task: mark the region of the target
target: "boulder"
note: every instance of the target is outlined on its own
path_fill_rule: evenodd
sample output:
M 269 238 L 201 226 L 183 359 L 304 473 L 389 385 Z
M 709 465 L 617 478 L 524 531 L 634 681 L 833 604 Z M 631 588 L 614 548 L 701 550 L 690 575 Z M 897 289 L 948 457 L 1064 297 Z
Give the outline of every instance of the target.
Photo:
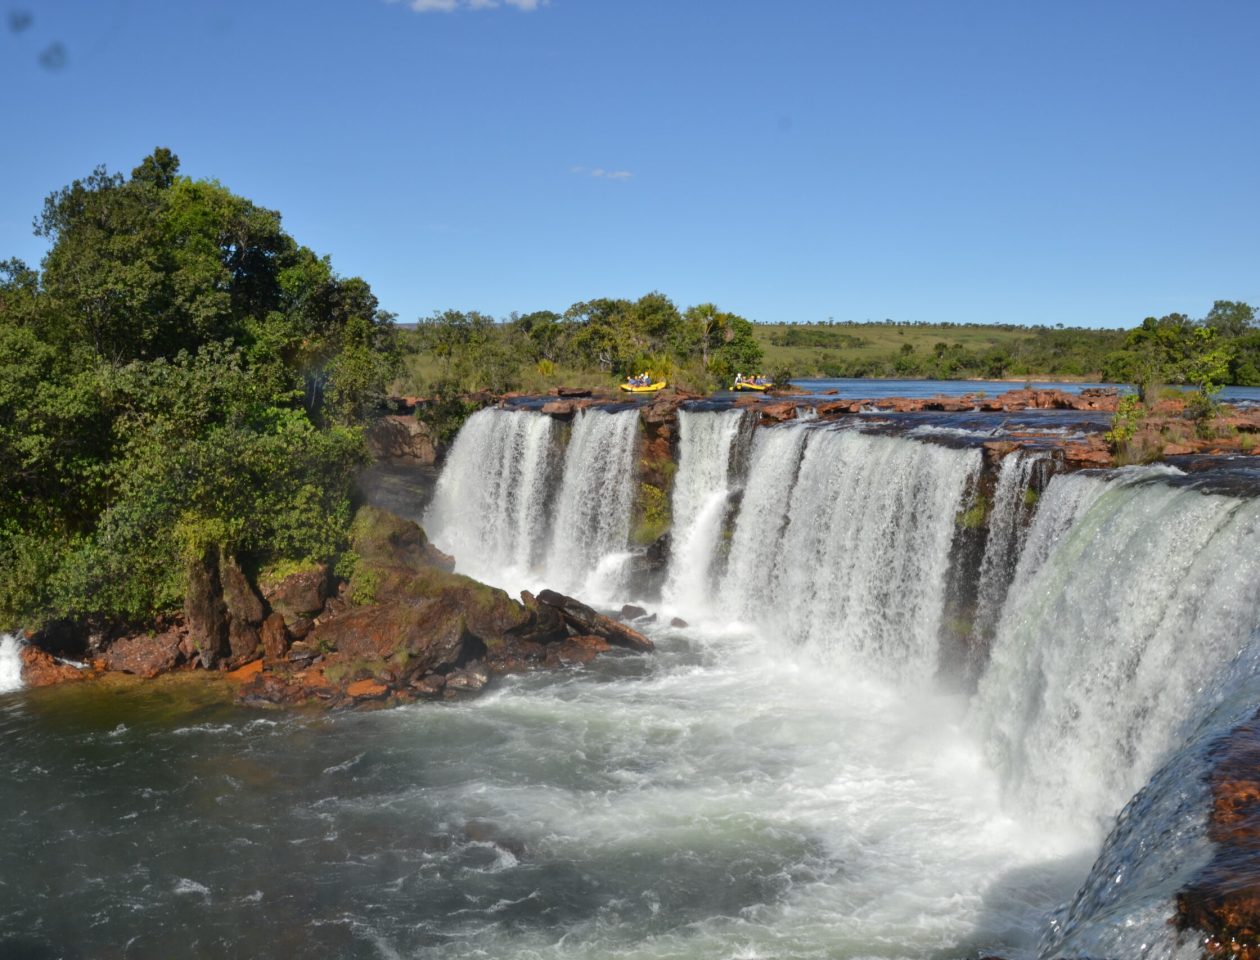
M 652 641 L 637 631 L 595 611 L 578 600 L 550 590 L 543 590 L 537 597 L 539 603 L 556 608 L 576 634 L 596 636 L 616 645 L 642 652 L 650 652 L 655 649 Z
M 689 626 L 689 623 L 683 619 L 678 617 L 673 617 L 670 621 L 670 626 L 676 628 L 685 628 Z
M 529 591 L 523 591 L 521 595 L 522 603 L 533 616 L 532 621 L 524 628 L 513 632 L 513 647 L 518 648 L 515 653 L 520 656 L 520 650 L 524 645 L 535 644 L 543 645 L 565 639 L 569 634 L 563 617 L 557 609 L 549 605 L 541 604 Z
M 27 687 L 38 688 L 70 682 L 77 682 L 86 678 L 88 671 L 57 660 L 52 654 L 32 645 L 23 645 L 19 652 L 22 664 L 22 680 Z
M 264 579 L 262 583 L 263 596 L 272 610 L 282 616 L 285 624 L 291 631 L 299 621 L 312 619 L 322 611 L 328 595 L 329 572 L 326 565 L 316 564 L 304 569 L 295 571 L 275 580 Z
M 256 626 L 261 624 L 266 616 L 263 602 L 234 558 L 226 558 L 221 561 L 219 567 L 219 575 L 222 594 L 225 606 L 230 617 L 235 620 Z
M 415 571 L 432 566 L 448 572 L 454 570 L 454 559 L 436 548 L 429 541 L 423 529 L 416 523 L 375 507 L 363 506 L 357 513 L 351 529 L 351 543 L 361 562 L 370 566 L 400 567 Z
M 219 660 L 230 653 L 228 639 L 229 627 L 227 607 L 223 599 L 220 583 L 218 549 L 212 547 L 188 564 L 186 592 L 184 610 L 189 640 L 196 651 L 201 666 L 208 669 L 216 666 Z
M 445 684 L 445 691 L 449 694 L 453 692 L 476 692 L 484 688 L 489 680 L 489 673 L 484 666 L 477 664 L 471 664 L 464 669 L 452 672 L 446 675 Z
M 466 635 L 464 612 L 454 598 L 448 596 L 430 600 L 399 601 L 355 608 L 340 616 L 319 624 L 311 636 L 317 649 L 335 651 L 341 663 L 362 662 L 372 666 L 380 677 L 403 684 L 418 675 L 443 667 L 455 666 L 464 656 Z
M 640 606 L 629 604 L 624 604 L 619 615 L 622 620 L 636 620 L 647 616 L 647 610 Z
M 440 674 L 430 674 L 413 679 L 410 684 L 411 689 L 418 695 L 423 697 L 432 698 L 441 696 L 444 690 L 446 682 L 445 676 Z
M 547 664 L 553 666 L 572 665 L 589 663 L 599 655 L 608 652 L 612 649 L 611 645 L 601 637 L 580 635 L 571 637 L 564 641 L 549 648 L 547 652 Z
M 114 641 L 104 653 L 102 658 L 106 669 L 133 674 L 145 679 L 151 679 L 176 667 L 184 659 L 180 647 L 183 636 L 179 630 L 173 628 L 159 634 L 123 637 Z
M 788 400 L 764 404 L 760 409 L 760 415 L 763 422 L 782 422 L 795 419 L 797 415 L 797 404 Z
M 578 407 L 577 403 L 573 400 L 564 400 L 559 399 L 549 401 L 543 404 L 541 408 L 541 413 L 555 417 L 562 418 L 572 417 L 576 411 Z
M 284 659 L 289 647 L 289 637 L 285 627 L 283 615 L 279 613 L 272 613 L 263 623 L 260 629 L 260 639 L 267 659 L 273 661 L 280 661 Z
M 232 667 L 242 664 L 254 658 L 257 654 L 261 644 L 258 626 L 230 617 L 229 622 L 229 650 L 228 665 Z

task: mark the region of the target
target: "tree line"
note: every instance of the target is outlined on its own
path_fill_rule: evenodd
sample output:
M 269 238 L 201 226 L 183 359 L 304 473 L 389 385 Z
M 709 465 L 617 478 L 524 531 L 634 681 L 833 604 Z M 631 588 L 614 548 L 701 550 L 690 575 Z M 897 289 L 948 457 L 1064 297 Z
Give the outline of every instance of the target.
M 653 291 L 636 300 L 605 298 L 575 303 L 562 313 L 546 310 L 513 315 L 501 322 L 481 313 L 448 310 L 424 319 L 403 340 L 403 353 L 421 357 L 427 374 L 418 378 L 415 386 L 438 395 L 474 390 L 504 392 L 586 375 L 605 382 L 646 371 L 670 381 L 703 390 L 729 382 L 737 372 L 751 372 L 762 364 L 763 352 L 755 337 L 751 321 L 706 302 L 680 310 L 666 295 Z
M 145 621 L 182 603 L 188 562 L 220 550 L 252 566 L 333 558 L 346 542 L 355 472 L 366 457 L 360 422 L 378 406 L 398 366 L 395 326 L 363 279 L 338 276 L 329 262 L 284 232 L 279 213 L 258 206 L 215 182 L 181 176 L 176 155 L 159 148 L 125 176 L 100 168 L 47 197 L 34 228 L 51 246 L 37 270 L 15 259 L 0 263 L 0 458 L 7 469 L 0 497 L 0 628 L 33 627 L 60 619 L 103 624 Z

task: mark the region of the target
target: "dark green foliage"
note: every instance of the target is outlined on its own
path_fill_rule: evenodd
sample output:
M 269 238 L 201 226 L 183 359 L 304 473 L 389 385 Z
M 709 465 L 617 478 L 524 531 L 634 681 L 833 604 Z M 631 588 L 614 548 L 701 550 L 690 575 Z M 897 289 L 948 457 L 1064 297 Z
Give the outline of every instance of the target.
M 379 401 L 396 361 L 392 323 L 362 279 L 337 277 L 329 264 L 283 232 L 279 217 L 213 183 L 180 177 L 175 155 L 159 148 L 126 178 L 101 169 L 48 197 L 35 228 L 52 243 L 38 274 L 15 260 L 0 264 L 0 454 L 9 468 L 0 501 L 0 627 L 36 626 L 53 617 L 139 622 L 182 602 L 186 559 L 214 547 L 254 565 L 333 557 L 346 543 L 354 471 L 365 455 L 358 423 Z
M 683 368 L 698 386 L 714 386 L 728 381 L 738 371 L 752 371 L 762 363 L 762 351 L 749 321 L 705 303 L 681 313 L 665 295 L 653 291 L 635 301 L 605 298 L 574 304 L 563 314 L 540 311 L 498 322 L 478 312 L 444 311 L 418 323 L 414 339 L 415 349 L 436 361 L 436 376 L 411 386 L 437 397 L 437 406 L 452 391 L 490 390 L 497 393 L 531 383 L 530 371 L 549 375 L 558 367 L 595 371 L 612 379 L 647 370 L 672 381 Z

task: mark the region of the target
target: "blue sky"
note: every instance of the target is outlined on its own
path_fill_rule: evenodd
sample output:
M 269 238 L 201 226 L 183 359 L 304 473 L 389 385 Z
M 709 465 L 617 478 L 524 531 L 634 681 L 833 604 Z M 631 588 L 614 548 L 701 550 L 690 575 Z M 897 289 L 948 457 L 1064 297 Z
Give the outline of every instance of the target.
M 660 289 L 682 306 L 708 300 L 759 321 L 899 319 L 1130 326 L 1149 314 L 1206 312 L 1214 298 L 1260 301 L 1260 3 L 1250 0 L 992 2 L 872 0 L 396 0 L 189 2 L 178 0 L 9 0 L 0 41 L 0 86 L 9 94 L 0 164 L 0 254 L 38 262 L 44 249 L 29 227 L 46 194 L 100 164 L 126 172 L 157 144 L 176 150 L 188 175 L 214 178 L 260 204 L 280 210 L 292 235 L 370 282 L 385 307 L 406 321 L 448 307 L 505 314 Z

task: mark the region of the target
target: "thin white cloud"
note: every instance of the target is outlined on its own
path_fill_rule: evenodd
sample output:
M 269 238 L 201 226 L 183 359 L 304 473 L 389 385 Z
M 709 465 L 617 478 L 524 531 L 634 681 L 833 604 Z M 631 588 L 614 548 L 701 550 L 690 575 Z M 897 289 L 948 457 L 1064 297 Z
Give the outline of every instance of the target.
M 633 173 L 626 170 L 609 170 L 601 167 L 589 168 L 582 165 L 573 165 L 569 169 L 572 174 L 599 179 L 622 181 L 633 178 Z
M 453 13 L 461 9 L 474 10 L 495 9 L 503 6 L 512 7 L 523 12 L 530 12 L 548 4 L 550 0 L 405 0 L 413 11 L 420 13 L 438 12 L 443 13 Z

